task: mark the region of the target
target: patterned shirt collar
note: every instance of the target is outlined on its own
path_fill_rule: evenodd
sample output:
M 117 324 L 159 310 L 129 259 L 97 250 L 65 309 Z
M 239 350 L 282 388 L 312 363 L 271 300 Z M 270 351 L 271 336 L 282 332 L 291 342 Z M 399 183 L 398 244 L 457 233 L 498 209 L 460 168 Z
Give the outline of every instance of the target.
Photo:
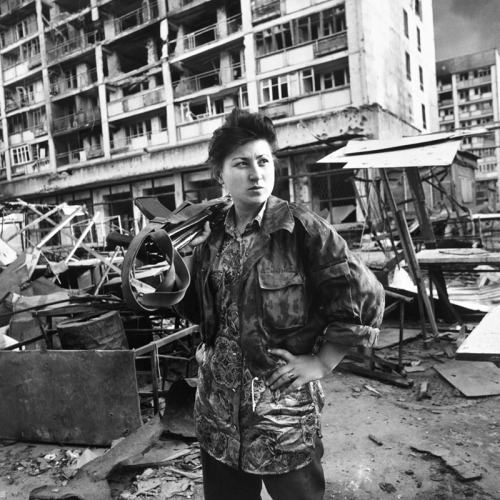
M 253 232 L 258 229 L 262 226 L 262 222 L 267 204 L 267 199 L 258 213 L 254 218 L 246 227 L 242 235 L 240 236 L 245 236 Z M 236 225 L 235 209 L 233 204 L 226 215 L 225 222 L 226 233 L 227 232 L 234 235 L 239 235 Z

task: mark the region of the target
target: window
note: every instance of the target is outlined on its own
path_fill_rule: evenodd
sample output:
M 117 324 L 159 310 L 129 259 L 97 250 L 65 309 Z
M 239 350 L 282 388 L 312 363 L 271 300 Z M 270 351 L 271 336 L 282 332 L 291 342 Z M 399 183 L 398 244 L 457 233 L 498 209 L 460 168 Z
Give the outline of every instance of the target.
M 421 0 L 415 0 L 415 12 L 417 16 L 421 19 L 422 19 L 422 9 Z
M 262 56 L 274 52 L 330 36 L 346 30 L 345 11 L 345 7 L 341 6 L 316 13 L 265 29 L 255 34 L 256 48 L 256 52 L 258 56 Z
M 349 83 L 349 73 L 348 68 L 339 68 L 329 72 L 317 73 L 315 76 L 315 90 L 326 90 L 346 85 Z
M 424 90 L 424 81 L 423 70 L 421 66 L 419 66 L 419 75 L 420 89 L 423 90 Z
M 76 66 L 75 68 L 71 68 L 64 71 L 64 78 L 66 82 L 68 90 L 69 89 L 74 89 L 78 88 Z
M 151 135 L 151 124 L 149 120 L 141 121 L 127 125 L 126 128 L 127 144 L 131 143 L 132 138 L 142 136 Z
M 40 53 L 40 49 L 39 40 L 40 39 L 36 38 L 22 45 L 21 49 L 22 51 L 22 59 L 25 60 L 29 59 L 33 57 L 34 57 Z
M 301 74 L 302 88 L 302 92 L 305 93 L 310 93 L 315 91 L 314 73 L 312 69 L 306 69 L 308 70 L 303 70 Z
M 425 129 L 427 128 L 426 113 L 426 109 L 424 104 L 421 105 L 422 116 L 422 120 L 423 128 Z
M 18 165 L 26 163 L 27 163 L 32 160 L 31 159 L 30 151 L 29 146 L 25 145 L 20 147 L 12 149 L 11 153 L 12 161 L 13 165 Z
M 19 40 L 25 37 L 29 34 L 28 26 L 28 22 L 27 20 L 23 20 L 23 21 L 17 24 L 15 28 L 16 38 L 16 40 Z
M 409 30 L 408 17 L 408 13 L 403 9 L 404 27 L 404 33 L 407 38 L 409 38 Z
M 411 81 L 411 63 L 410 56 L 408 52 L 405 53 L 406 69 L 406 76 L 409 81 Z
M 418 51 L 421 51 L 421 33 L 419 28 L 417 26 L 416 30 L 417 38 L 417 45 Z
M 280 100 L 289 97 L 289 90 L 288 75 L 283 75 L 285 76 L 276 77 L 264 80 L 263 79 L 262 86 L 262 95 L 264 103 L 269 102 Z
M 477 70 L 477 77 L 482 77 L 489 76 L 491 73 L 491 69 L 489 68 L 484 68 Z

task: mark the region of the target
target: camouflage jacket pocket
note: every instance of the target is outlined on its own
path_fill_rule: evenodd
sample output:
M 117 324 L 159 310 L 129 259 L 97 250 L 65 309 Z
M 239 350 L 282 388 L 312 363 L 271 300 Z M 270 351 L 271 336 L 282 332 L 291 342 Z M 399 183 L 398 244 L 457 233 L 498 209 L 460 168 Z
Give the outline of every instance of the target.
M 307 310 L 305 286 L 305 276 L 299 272 L 293 272 L 282 271 L 278 272 L 259 272 L 259 284 L 262 297 L 262 311 L 264 324 L 272 329 L 281 330 L 293 329 L 302 327 L 306 323 L 307 317 Z

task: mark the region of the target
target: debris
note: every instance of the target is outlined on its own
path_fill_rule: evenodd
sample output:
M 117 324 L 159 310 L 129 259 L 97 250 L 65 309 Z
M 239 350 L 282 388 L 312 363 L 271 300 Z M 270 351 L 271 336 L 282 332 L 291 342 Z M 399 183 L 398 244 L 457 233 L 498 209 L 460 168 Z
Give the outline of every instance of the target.
M 465 361 L 453 360 L 441 365 L 435 365 L 433 368 L 451 384 L 459 390 L 464 396 L 469 397 L 491 396 L 500 394 L 500 370 L 494 363 L 485 361 Z
M 417 400 L 420 401 L 424 399 L 431 399 L 432 397 L 430 393 L 429 392 L 429 385 L 428 381 L 423 381 L 419 387 L 419 391 L 417 396 Z
M 380 489 L 386 493 L 394 493 L 398 490 L 390 483 L 379 483 L 379 485 Z
M 382 394 L 374 388 L 371 386 L 367 384 L 365 384 L 364 387 L 369 391 L 378 397 L 382 397 Z
M 452 346 L 448 345 L 445 345 L 443 350 L 444 350 L 446 356 L 450 359 L 456 358 L 455 357 L 455 351 Z
M 383 443 L 380 439 L 376 437 L 372 434 L 369 434 L 368 436 L 370 440 L 371 440 L 377 444 L 377 445 L 382 446 L 383 444 Z
M 164 429 L 163 422 L 157 414 L 156 416 L 106 453 L 85 464 L 69 482 L 66 486 L 58 488 L 58 495 L 54 494 L 53 487 L 47 486 L 37 488 L 30 493 L 29 500 L 51 500 L 73 498 L 80 500 L 111 500 L 111 491 L 106 479 L 110 473 L 124 461 L 143 452 L 158 440 Z
M 425 372 L 427 369 L 427 367 L 422 365 L 411 365 L 405 367 L 405 371 L 409 373 L 420 372 Z
M 463 360 L 486 361 L 500 361 L 500 305 L 496 305 L 480 322 L 464 340 L 460 344 L 456 352 L 456 359 Z

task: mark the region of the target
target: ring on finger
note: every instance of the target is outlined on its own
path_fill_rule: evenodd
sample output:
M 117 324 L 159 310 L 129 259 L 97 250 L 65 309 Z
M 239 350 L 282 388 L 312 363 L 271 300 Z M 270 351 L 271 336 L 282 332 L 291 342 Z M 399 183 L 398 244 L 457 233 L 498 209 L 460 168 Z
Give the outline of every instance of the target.
M 288 377 L 291 379 L 293 379 L 295 376 L 293 372 L 294 371 L 290 371 L 289 373 L 288 371 Z

